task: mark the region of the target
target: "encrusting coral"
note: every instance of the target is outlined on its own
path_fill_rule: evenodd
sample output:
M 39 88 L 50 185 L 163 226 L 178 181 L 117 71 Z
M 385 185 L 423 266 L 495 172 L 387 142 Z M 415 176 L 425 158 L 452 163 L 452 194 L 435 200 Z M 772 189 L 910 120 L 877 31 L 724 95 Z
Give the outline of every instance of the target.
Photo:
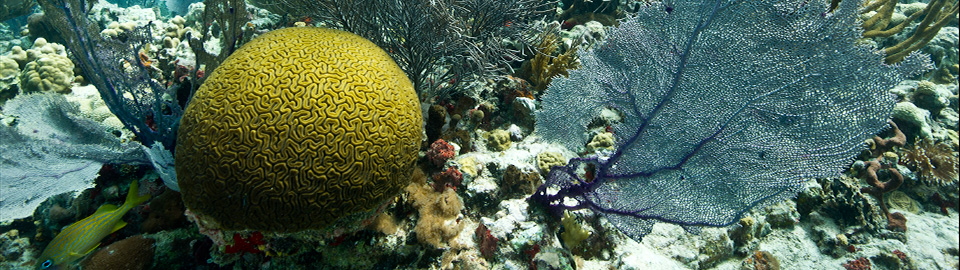
M 246 44 L 235 52 L 212 73 L 196 93 L 182 117 L 175 154 L 177 173 L 184 203 L 193 213 L 216 222 L 222 229 L 233 230 L 247 229 L 271 232 L 293 232 L 310 229 L 335 229 L 327 226 L 335 223 L 347 231 L 357 226 L 357 222 L 373 217 L 376 210 L 396 196 L 409 181 L 421 142 L 421 115 L 419 103 L 410 81 L 386 53 L 371 42 L 349 32 L 311 27 L 293 27 L 269 32 Z

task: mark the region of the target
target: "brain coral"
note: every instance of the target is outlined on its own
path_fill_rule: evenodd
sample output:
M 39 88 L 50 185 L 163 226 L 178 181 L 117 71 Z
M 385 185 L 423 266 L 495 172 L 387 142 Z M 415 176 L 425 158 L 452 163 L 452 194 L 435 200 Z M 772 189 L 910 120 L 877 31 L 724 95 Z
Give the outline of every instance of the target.
M 195 213 L 218 224 L 223 229 L 292 232 L 310 229 L 323 229 L 345 217 L 369 212 L 395 196 L 409 181 L 421 141 L 422 119 L 419 103 L 411 82 L 391 58 L 381 49 L 368 40 L 348 32 L 310 27 L 294 27 L 269 32 L 247 43 L 225 60 L 201 86 L 186 109 L 181 122 L 175 154 L 176 170 L 185 205 Z

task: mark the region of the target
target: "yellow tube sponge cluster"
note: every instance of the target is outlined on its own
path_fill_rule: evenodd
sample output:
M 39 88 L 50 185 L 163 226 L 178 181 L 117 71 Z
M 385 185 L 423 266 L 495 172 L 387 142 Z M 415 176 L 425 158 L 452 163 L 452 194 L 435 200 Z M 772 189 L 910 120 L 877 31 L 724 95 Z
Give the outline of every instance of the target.
M 247 43 L 225 60 L 200 87 L 181 119 L 175 155 L 176 169 L 184 203 L 193 212 L 227 230 L 255 230 L 269 232 L 293 232 L 311 229 L 325 229 L 333 223 L 342 224 L 345 217 L 372 212 L 399 193 L 409 182 L 421 142 L 422 120 L 419 102 L 411 82 L 388 54 L 368 40 L 348 32 L 310 27 L 294 27 L 269 32 Z

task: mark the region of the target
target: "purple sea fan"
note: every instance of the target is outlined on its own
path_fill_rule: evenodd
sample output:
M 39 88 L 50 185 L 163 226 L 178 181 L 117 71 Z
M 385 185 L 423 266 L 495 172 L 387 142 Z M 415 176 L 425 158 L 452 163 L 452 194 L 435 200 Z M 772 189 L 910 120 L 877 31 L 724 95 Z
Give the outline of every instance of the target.
M 677 1 L 671 4 L 654 3 L 609 31 L 608 39 L 593 50 L 581 52 L 581 68 L 570 73 L 570 77 L 555 79 L 542 98 L 542 110 L 537 112 L 537 133 L 546 139 L 561 143 L 573 150 L 586 144 L 587 125 L 604 109 L 615 110 L 624 120 L 612 126 L 617 139 L 615 152 L 606 158 L 577 158 L 564 167 L 555 167 L 532 199 L 555 209 L 591 209 L 606 217 L 625 234 L 639 241 L 656 222 L 669 222 L 693 231 L 703 226 L 727 226 L 739 220 L 748 210 L 794 197 L 804 182 L 814 178 L 837 176 L 863 148 L 863 141 L 883 129 L 896 100 L 886 91 L 905 78 L 931 67 L 928 58 L 915 53 L 897 65 L 883 65 L 883 55 L 870 47 L 856 44 L 861 32 L 856 19 L 858 1 L 843 1 L 833 13 L 826 1 L 769 1 Z M 579 168 L 592 167 L 592 180 L 580 176 Z

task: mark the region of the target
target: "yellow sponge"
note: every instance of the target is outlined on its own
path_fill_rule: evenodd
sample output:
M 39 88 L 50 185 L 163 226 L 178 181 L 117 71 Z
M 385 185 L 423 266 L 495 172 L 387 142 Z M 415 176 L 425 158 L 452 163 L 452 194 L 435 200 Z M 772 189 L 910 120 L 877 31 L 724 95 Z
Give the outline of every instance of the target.
M 184 203 L 191 211 L 229 230 L 253 230 L 273 232 L 292 232 L 310 229 L 321 229 L 347 216 L 371 212 L 386 201 L 396 196 L 409 181 L 421 141 L 422 121 L 419 103 L 411 82 L 388 54 L 368 40 L 348 32 L 310 27 L 296 27 L 272 31 L 247 43 L 225 60 L 206 80 L 187 107 L 181 120 L 175 156 L 176 169 Z

